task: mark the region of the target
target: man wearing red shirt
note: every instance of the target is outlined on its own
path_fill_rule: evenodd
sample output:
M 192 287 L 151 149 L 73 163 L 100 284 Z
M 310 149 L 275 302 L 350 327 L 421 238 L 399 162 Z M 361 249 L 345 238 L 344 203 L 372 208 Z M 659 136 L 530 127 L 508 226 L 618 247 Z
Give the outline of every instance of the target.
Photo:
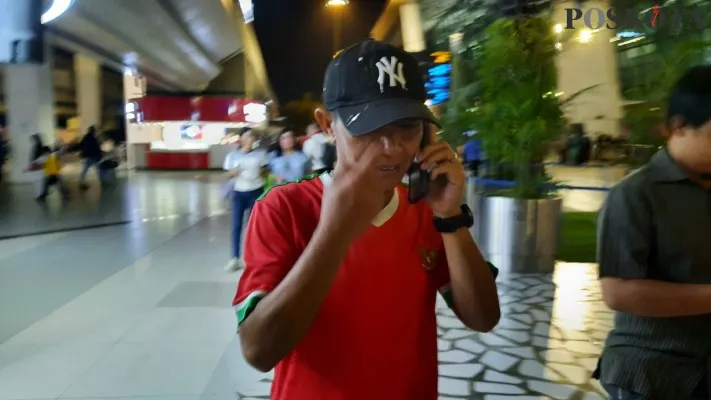
M 265 372 L 276 366 L 271 398 L 277 400 L 351 400 L 373 399 L 432 400 L 437 399 L 437 361 L 435 297 L 439 290 L 464 324 L 477 331 L 489 331 L 497 324 L 500 314 L 493 269 L 483 259 L 469 231 L 473 219 L 467 207 L 461 205 L 466 175 L 454 152 L 427 127 L 436 121 L 425 105 L 424 84 L 416 61 L 406 52 L 381 42 L 367 41 L 344 50 L 330 63 L 325 76 L 324 97 L 327 110 L 317 110 L 316 118 L 323 131 L 335 138 L 338 156 L 334 173 L 273 188 L 256 203 L 248 226 L 244 258 L 246 266 L 234 300 L 243 352 L 248 363 Z M 416 158 L 422 170 L 431 171 L 432 181 L 426 199 L 413 204 L 408 201 L 408 189 L 400 182 Z M 420 149 L 424 135 L 429 135 L 429 144 Z

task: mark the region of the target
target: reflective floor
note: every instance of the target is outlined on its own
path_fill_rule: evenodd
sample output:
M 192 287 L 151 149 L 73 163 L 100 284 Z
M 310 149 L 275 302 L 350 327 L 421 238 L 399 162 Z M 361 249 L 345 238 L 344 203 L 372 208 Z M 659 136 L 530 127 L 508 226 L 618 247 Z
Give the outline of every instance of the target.
M 594 188 L 599 190 L 561 190 L 559 193 L 563 200 L 564 209 L 570 211 L 575 211 L 588 212 L 597 211 L 605 200 L 607 193 L 604 189 L 611 187 L 625 176 L 628 168 L 621 166 L 589 166 L 579 167 L 556 165 L 547 167 L 547 171 L 555 182 L 560 185 Z
M 91 170 L 88 181 L 90 188 L 87 192 L 79 190 L 77 166 L 71 165 L 64 169 L 64 177 L 71 192 L 69 201 L 62 201 L 54 187 L 50 191 L 50 195 L 45 203 L 35 202 L 36 190 L 33 184 L 0 185 L 0 239 L 4 238 L 43 233 L 49 233 L 73 229 L 121 224 L 148 218 L 187 216 L 206 216 L 224 208 L 219 193 L 220 173 L 196 173 L 174 172 L 152 173 L 131 173 L 130 179 L 126 179 L 126 173 L 120 172 L 118 180 L 114 186 L 101 190 Z
M 600 353 L 605 336 L 612 326 L 612 314 L 601 301 L 595 265 L 559 263 L 553 276 L 520 276 L 498 283 L 502 307 L 502 319 L 493 332 L 486 334 L 473 334 L 464 328 L 444 304 L 439 304 L 437 308 L 439 331 L 440 369 L 440 393 L 443 399 L 481 399 L 492 400 L 515 399 L 605 399 L 604 392 L 596 381 L 590 379 Z
M 230 303 L 239 274 L 225 274 L 222 269 L 229 257 L 229 219 L 224 213 L 217 177 L 192 174 L 134 174 L 118 193 L 127 224 L 0 241 L 0 363 L 0 400 L 81 399 L 184 400 L 268 398 L 271 377 L 249 368 L 242 359 Z M 499 283 L 504 315 L 495 332 L 479 336 L 463 328 L 441 302 L 437 307 L 440 338 L 440 391 L 443 399 L 603 399 L 598 385 L 589 378 L 606 331 L 611 327 L 611 316 L 600 300 L 592 265 L 560 264 L 554 276 L 516 277 Z M 108 207 L 106 197 L 98 197 L 96 205 Z

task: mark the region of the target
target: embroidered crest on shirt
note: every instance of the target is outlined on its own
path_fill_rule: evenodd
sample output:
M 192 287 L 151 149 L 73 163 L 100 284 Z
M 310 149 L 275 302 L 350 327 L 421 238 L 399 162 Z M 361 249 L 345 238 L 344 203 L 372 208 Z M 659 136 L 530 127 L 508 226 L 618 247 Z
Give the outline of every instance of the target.
M 421 261 L 421 265 L 425 270 L 429 272 L 433 270 L 436 264 L 438 254 L 437 250 L 433 250 L 421 248 L 419 250 Z

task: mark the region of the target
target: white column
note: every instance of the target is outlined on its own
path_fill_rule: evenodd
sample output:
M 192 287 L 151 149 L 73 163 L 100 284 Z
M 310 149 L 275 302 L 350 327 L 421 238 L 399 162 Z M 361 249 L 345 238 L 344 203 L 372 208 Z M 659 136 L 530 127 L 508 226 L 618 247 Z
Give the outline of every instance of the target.
M 28 165 L 31 151 L 30 136 L 36 133 L 41 133 L 46 145 L 53 145 L 56 137 L 56 119 L 54 107 L 53 69 L 51 51 L 45 51 L 45 63 L 41 65 L 7 65 L 4 69 L 4 88 L 6 103 L 6 112 L 8 125 L 6 131 L 11 142 L 12 150 L 11 172 L 9 177 L 10 181 L 15 183 L 30 182 L 35 179 L 32 175 L 24 172 Z
M 102 107 L 101 90 L 101 72 L 100 63 L 89 57 L 78 53 L 74 55 L 74 62 L 76 93 L 78 115 L 80 122 L 80 134 L 84 134 L 91 126 L 96 125 L 101 128 L 102 117 L 101 112 Z
M 135 154 L 139 147 L 134 145 L 138 143 L 144 143 L 142 126 L 136 123 L 137 114 L 135 109 L 128 106 L 132 100 L 141 98 L 146 95 L 147 85 L 147 81 L 145 77 L 140 74 L 135 65 L 137 61 L 134 57 L 129 60 L 124 60 L 125 63 L 133 66 L 129 67 L 125 67 L 123 74 L 124 104 L 125 105 L 124 112 L 127 146 L 127 162 L 129 170 L 137 167 L 137 161 L 145 156 Z
M 404 50 L 411 53 L 418 53 L 424 51 L 426 47 L 424 31 L 423 30 L 419 3 L 415 0 L 411 0 L 406 3 L 399 6 L 400 17 L 400 21 Z
M 583 123 L 588 134 L 593 135 L 600 133 L 616 136 L 620 135 L 620 122 L 623 116 L 623 100 L 621 96 L 617 60 L 617 42 L 610 42 L 616 31 L 604 28 L 591 30 L 585 26 L 581 18 L 573 24 L 576 29 L 563 31 L 558 35 L 562 38 L 569 35 L 569 38 L 561 43 L 561 49 L 556 61 L 558 72 L 558 91 L 563 93 L 563 99 L 589 87 L 595 87 L 576 98 L 566 109 L 566 116 L 571 123 Z M 565 8 L 575 8 L 575 1 L 566 1 L 558 4 L 555 11 L 555 23 L 566 26 Z M 583 3 L 583 12 L 590 8 L 609 9 L 609 0 L 597 0 Z

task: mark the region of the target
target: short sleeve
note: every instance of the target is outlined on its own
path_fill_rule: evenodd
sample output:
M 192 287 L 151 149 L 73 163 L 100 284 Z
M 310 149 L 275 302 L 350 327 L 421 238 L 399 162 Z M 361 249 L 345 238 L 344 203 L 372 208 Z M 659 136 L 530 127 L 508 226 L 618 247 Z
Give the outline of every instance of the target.
M 302 151 L 307 157 L 311 157 L 313 140 L 314 139 L 310 138 L 306 140 L 305 140 L 302 146 Z
M 244 258 L 245 268 L 239 281 L 233 305 L 237 318 L 238 326 L 242 324 L 260 301 L 282 281 L 299 257 L 299 253 L 296 249 L 291 227 L 292 218 L 289 213 L 289 208 L 284 205 L 278 204 L 279 197 L 278 193 L 269 193 L 264 197 L 256 202 L 249 220 L 246 232 Z
M 223 163 L 223 169 L 226 171 L 228 171 L 232 169 L 232 153 L 228 153 Z
M 597 253 L 600 277 L 613 277 L 627 279 L 643 279 L 648 278 L 648 263 L 653 243 L 651 210 L 641 193 L 633 193 L 634 187 L 624 186 L 616 186 L 610 193 L 598 216 Z

